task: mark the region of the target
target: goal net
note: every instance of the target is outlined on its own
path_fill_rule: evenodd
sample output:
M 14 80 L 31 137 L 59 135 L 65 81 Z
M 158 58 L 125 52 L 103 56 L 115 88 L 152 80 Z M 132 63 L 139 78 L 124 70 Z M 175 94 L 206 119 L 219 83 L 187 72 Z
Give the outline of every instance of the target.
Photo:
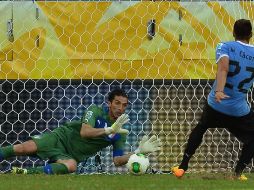
M 106 106 L 107 99 L 106 94 L 117 86 L 125 89 L 129 96 L 130 104 L 127 111 L 130 117 L 130 122 L 125 126 L 130 132 L 127 139 L 126 153 L 136 149 L 139 141 L 143 135 L 157 135 L 163 142 L 162 152 L 149 155 L 153 171 L 169 171 L 170 167 L 176 165 L 180 162 L 190 131 L 195 127 L 201 114 L 204 103 L 212 85 L 216 71 L 215 56 L 215 46 L 221 41 L 233 40 L 232 33 L 232 27 L 235 20 L 241 18 L 254 19 L 253 3 L 244 1 L 212 1 L 206 2 L 194 1 L 69 1 L 1 1 L 0 6 L 0 142 L 2 146 L 23 142 L 31 136 L 53 130 L 66 122 L 81 118 L 85 110 L 92 104 Z M 203 142 L 192 159 L 190 165 L 191 171 L 205 171 L 230 170 L 235 166 L 241 144 L 224 129 L 214 129 L 207 131 Z M 112 160 L 112 147 L 108 147 L 93 157 L 79 164 L 78 173 L 104 172 L 109 173 L 126 171 L 126 167 L 114 167 Z M 9 160 L 5 160 L 0 163 L 0 172 L 7 172 L 11 166 L 33 166 L 42 165 L 46 162 L 32 157 L 16 157 Z M 249 102 L 252 103 L 252 93 L 249 93 Z M 253 164 L 249 164 L 248 171 L 252 169 Z

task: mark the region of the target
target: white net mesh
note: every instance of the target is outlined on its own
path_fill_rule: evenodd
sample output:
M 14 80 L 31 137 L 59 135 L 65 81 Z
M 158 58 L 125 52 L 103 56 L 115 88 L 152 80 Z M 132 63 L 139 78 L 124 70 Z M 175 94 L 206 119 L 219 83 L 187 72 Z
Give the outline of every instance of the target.
M 121 87 L 129 93 L 130 106 L 127 111 L 130 115 L 131 121 L 126 127 L 131 131 L 127 140 L 126 152 L 133 150 L 137 147 L 139 139 L 145 134 L 150 135 L 154 134 L 161 138 L 164 144 L 161 154 L 151 154 L 150 159 L 154 170 L 166 171 L 181 160 L 186 141 L 191 130 L 197 123 L 207 96 L 214 78 L 216 69 L 214 51 L 216 44 L 221 41 L 232 40 L 232 26 L 235 20 L 241 18 L 254 19 L 253 2 L 233 1 L 186 2 L 148 1 L 144 2 L 138 1 L 97 2 L 81 1 L 62 2 L 46 1 L 1 1 L 0 10 L 0 33 L 0 122 L 1 126 L 0 137 L 1 146 L 23 142 L 30 136 L 52 130 L 65 122 L 80 118 L 87 107 L 91 104 L 105 104 L 107 92 L 116 87 Z M 206 171 L 223 169 L 230 170 L 235 164 L 241 144 L 225 130 L 219 129 L 208 130 L 205 136 L 205 140 L 191 161 L 191 170 Z M 81 163 L 78 172 L 119 172 L 126 171 L 125 167 L 115 168 L 112 163 L 110 147 L 90 159 L 85 163 Z M 44 162 L 32 157 L 17 157 L 0 163 L 0 168 L 2 172 L 8 171 L 11 165 L 34 166 L 44 164 Z M 252 96 L 250 92 L 248 101 L 252 102 Z

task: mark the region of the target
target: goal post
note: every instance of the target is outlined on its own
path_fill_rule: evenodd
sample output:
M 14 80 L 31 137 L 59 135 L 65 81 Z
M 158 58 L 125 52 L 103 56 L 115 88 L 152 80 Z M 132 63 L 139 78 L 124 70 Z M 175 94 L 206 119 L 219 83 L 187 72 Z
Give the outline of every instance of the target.
M 192 2 L 178 1 L 171 2 L 167 1 L 2 1 L 0 5 L 0 27 L 7 30 L 0 30 L 0 142 L 1 146 L 23 142 L 30 136 L 53 130 L 66 122 L 81 118 L 85 110 L 92 104 L 106 106 L 107 93 L 116 87 L 124 88 L 129 96 L 130 105 L 127 110 L 131 121 L 125 126 L 130 132 L 127 139 L 126 152 L 133 151 L 138 146 L 138 142 L 143 135 L 157 135 L 163 141 L 163 147 L 161 153 L 149 155 L 153 171 L 168 172 L 170 168 L 180 162 L 189 133 L 196 125 L 216 74 L 215 51 L 216 44 L 221 41 L 233 40 L 232 29 L 234 21 L 240 18 L 247 18 L 253 21 L 254 17 L 253 3 L 244 1 L 211 1 L 207 2 L 199 1 Z M 236 163 L 240 147 L 240 143 L 224 129 L 211 129 L 205 135 L 205 139 L 191 161 L 191 171 L 206 171 L 231 170 Z M 78 172 L 104 172 L 109 173 L 126 171 L 125 167 L 114 167 L 112 161 L 111 147 L 110 146 L 85 162 L 80 164 Z M 10 166 L 35 166 L 46 162 L 30 157 L 17 157 L 0 163 L 1 173 L 9 170 Z M 248 93 L 249 102 L 252 103 L 252 93 Z M 252 170 L 254 164 L 250 164 L 248 169 Z

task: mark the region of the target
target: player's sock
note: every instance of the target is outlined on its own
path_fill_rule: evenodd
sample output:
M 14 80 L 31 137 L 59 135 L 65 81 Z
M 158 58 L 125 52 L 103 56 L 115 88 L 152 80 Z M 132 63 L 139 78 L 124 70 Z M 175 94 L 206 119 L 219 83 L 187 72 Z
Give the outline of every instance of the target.
M 197 126 L 193 129 L 189 137 L 186 148 L 184 152 L 184 155 L 181 164 L 179 165 L 179 169 L 182 169 L 186 171 L 188 169 L 188 165 L 189 161 L 194 153 L 195 153 L 196 149 L 198 148 L 202 141 L 203 135 L 206 131 L 207 130 L 207 126 L 205 126 L 201 123 L 203 122 L 199 122 Z
M 36 167 L 32 168 L 28 168 L 27 170 L 27 174 L 43 174 L 41 173 L 48 174 L 65 174 L 69 173 L 67 166 L 63 164 L 59 163 L 51 163 L 53 164 L 48 164 L 45 166 Z
M 243 171 L 247 165 L 247 164 L 239 162 L 238 163 L 235 169 L 235 175 L 239 177 L 239 175 L 240 177 Z
M 239 176 L 241 175 L 243 171 L 250 162 L 254 155 L 254 141 L 252 141 L 248 143 L 243 145 L 242 151 L 241 153 L 241 157 L 240 155 L 239 160 L 236 166 L 235 171 L 235 175 Z
M 186 152 L 183 157 L 182 161 L 178 168 L 181 169 L 183 169 L 185 172 L 188 168 L 188 164 L 191 157 L 191 155 L 188 155 Z
M 15 156 L 14 149 L 13 150 L 13 145 L 9 145 L 11 146 L 1 147 L 0 150 L 0 161 L 2 161 L 2 160 L 10 157 Z

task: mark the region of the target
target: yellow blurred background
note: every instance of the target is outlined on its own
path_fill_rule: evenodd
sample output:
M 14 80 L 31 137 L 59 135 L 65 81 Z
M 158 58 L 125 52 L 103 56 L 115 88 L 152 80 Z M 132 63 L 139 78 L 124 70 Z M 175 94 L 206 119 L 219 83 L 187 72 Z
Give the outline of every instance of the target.
M 197 3 L 179 2 L 125 2 L 0 2 L 0 27 L 5 28 L 8 21 L 13 18 L 13 42 L 8 39 L 6 31 L 0 30 L 0 79 L 122 79 L 210 79 L 214 77 L 216 68 L 214 50 L 218 42 L 222 41 L 233 40 L 232 33 L 232 27 L 235 20 L 241 18 L 248 18 L 253 20 L 254 16 L 253 6 L 252 2 L 201 2 Z M 153 18 L 156 23 L 154 39 L 148 39 L 147 30 L 147 24 Z

